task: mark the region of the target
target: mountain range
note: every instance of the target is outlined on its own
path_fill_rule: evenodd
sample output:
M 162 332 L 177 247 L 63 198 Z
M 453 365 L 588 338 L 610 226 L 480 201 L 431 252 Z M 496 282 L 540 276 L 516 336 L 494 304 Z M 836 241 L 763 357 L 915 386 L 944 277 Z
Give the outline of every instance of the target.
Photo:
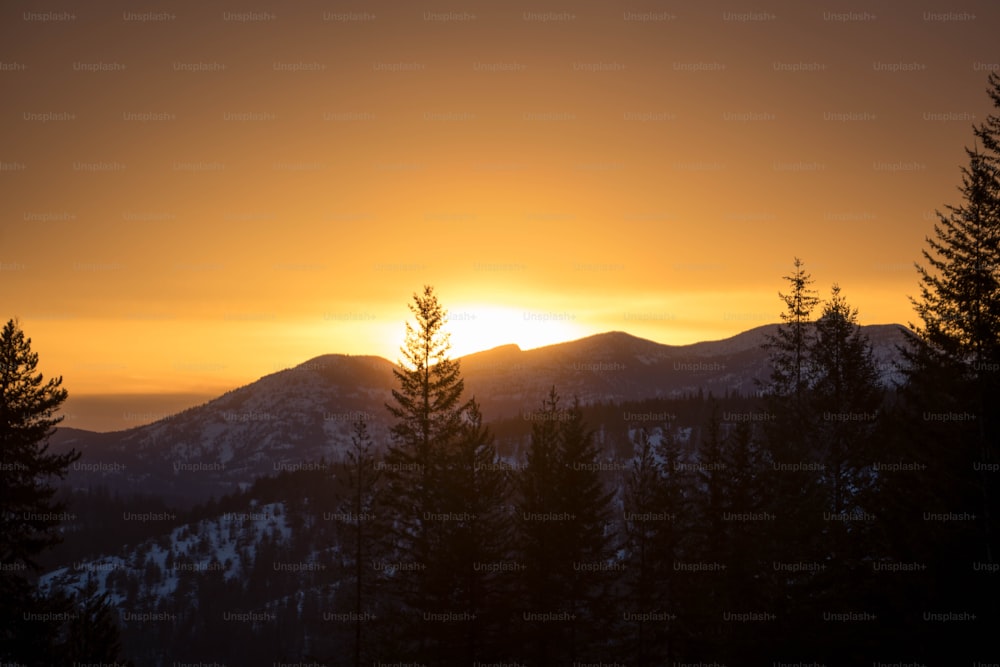
M 105 486 L 116 492 L 153 494 L 182 507 L 246 488 L 258 477 L 342 459 L 354 421 L 366 419 L 377 443 L 387 442 L 389 416 L 385 407 L 395 386 L 394 364 L 382 357 L 329 354 L 261 378 L 201 405 L 146 425 L 106 434 L 60 427 L 50 442 L 54 451 L 76 448 L 84 455 L 73 465 L 67 482 L 74 488 Z M 727 339 L 678 346 L 661 344 L 620 332 L 604 333 L 569 342 L 528 350 L 510 344 L 459 358 L 467 396 L 476 396 L 486 421 L 526 417 L 553 386 L 563 398 L 577 397 L 583 404 L 628 402 L 682 397 L 696 392 L 753 395 L 769 372 L 765 341 L 778 325 L 759 326 Z M 899 379 L 897 346 L 905 339 L 901 325 L 865 325 L 883 382 L 889 384 Z

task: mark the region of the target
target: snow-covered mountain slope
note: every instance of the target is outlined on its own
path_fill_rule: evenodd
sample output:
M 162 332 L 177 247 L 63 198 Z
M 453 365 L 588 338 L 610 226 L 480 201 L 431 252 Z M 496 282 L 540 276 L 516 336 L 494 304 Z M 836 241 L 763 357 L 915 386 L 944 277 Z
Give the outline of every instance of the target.
M 106 485 L 112 488 L 154 494 L 183 505 L 239 490 L 258 477 L 341 459 L 355 420 L 371 420 L 373 436 L 385 439 L 381 417 L 384 403 L 390 399 L 392 365 L 381 358 L 327 355 L 262 378 L 254 383 L 229 392 L 208 403 L 145 426 L 109 434 L 92 434 L 72 430 L 53 440 L 56 447 L 77 447 L 85 456 L 71 467 L 70 483 L 76 486 Z
M 125 609 L 142 601 L 141 608 L 135 612 L 149 613 L 157 608 L 160 601 L 175 596 L 181 579 L 199 573 L 219 572 L 224 580 L 241 580 L 248 575 L 256 560 L 258 546 L 264 539 L 278 545 L 290 539 L 290 528 L 285 519 L 285 505 L 279 502 L 259 506 L 253 505 L 245 512 L 230 512 L 208 519 L 177 527 L 161 538 L 148 540 L 132 548 L 125 546 L 118 555 L 106 555 L 50 571 L 38 579 L 39 590 L 46 593 L 54 590 L 81 591 L 89 580 L 95 584 L 97 594 L 107 593 L 114 606 Z M 158 517 L 145 517 L 154 521 Z

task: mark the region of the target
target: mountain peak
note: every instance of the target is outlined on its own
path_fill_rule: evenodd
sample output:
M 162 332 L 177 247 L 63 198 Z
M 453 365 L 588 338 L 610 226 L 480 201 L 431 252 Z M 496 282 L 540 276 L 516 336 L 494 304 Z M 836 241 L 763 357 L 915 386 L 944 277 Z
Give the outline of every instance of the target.
M 515 343 L 510 343 L 508 344 L 500 345 L 480 352 L 475 354 L 484 353 L 517 353 L 522 351 L 520 347 Z M 471 356 L 470 354 L 465 356 Z
M 599 340 L 612 342 L 631 341 L 654 342 L 647 339 L 642 338 L 626 332 L 614 330 L 597 334 L 587 337 L 593 340 Z
M 459 359 L 463 365 L 463 369 L 470 369 L 482 365 L 494 365 L 499 363 L 503 363 L 524 353 L 517 344 L 510 343 L 502 345 L 489 349 L 468 354 L 461 357 Z
M 610 331 L 590 335 L 575 340 L 551 344 L 532 349 L 531 352 L 564 350 L 576 348 L 593 346 L 610 347 L 632 344 L 638 344 L 662 346 L 662 344 L 621 331 Z

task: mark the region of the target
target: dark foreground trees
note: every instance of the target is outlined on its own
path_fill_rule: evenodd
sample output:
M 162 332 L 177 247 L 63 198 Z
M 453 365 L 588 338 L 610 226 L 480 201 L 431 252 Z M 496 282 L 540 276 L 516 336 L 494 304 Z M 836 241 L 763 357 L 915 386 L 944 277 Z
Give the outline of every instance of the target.
M 394 374 L 399 385 L 387 407 L 394 420 L 391 443 L 385 458 L 386 504 L 393 525 L 394 559 L 389 586 L 400 611 L 396 618 L 399 641 L 393 648 L 401 658 L 437 665 L 485 662 L 507 643 L 498 629 L 506 619 L 497 617 L 499 591 L 504 582 L 496 573 L 509 556 L 509 512 L 506 474 L 474 400 L 463 400 L 464 385 L 458 361 L 450 359 L 448 333 L 443 329 L 448 317 L 430 286 L 414 296 L 410 306 L 416 325 L 407 324 L 403 358 Z
M 48 483 L 51 476 L 62 477 L 79 454 L 54 455 L 47 452 L 47 441 L 59 419 L 55 414 L 67 396 L 59 377 L 47 381 L 37 372 L 38 354 L 31 351 L 31 343 L 14 320 L 9 320 L 0 332 L 0 654 L 6 658 L 33 663 L 44 646 L 53 641 L 56 628 L 40 620 L 41 616 L 36 610 L 42 607 L 28 579 L 28 574 L 37 570 L 37 558 L 42 551 L 56 544 L 59 538 L 56 530 L 65 507 L 54 501 L 55 488 Z
M 460 434 L 464 406 L 461 401 L 464 386 L 458 362 L 449 357 L 450 345 L 445 331 L 446 315 L 431 287 L 425 287 L 422 294 L 415 294 L 410 308 L 416 324 L 406 323 L 406 339 L 398 369 L 393 371 L 399 388 L 393 390 L 393 402 L 386 406 L 395 421 L 391 429 L 392 439 L 385 458 L 387 504 L 394 525 L 395 563 L 392 590 L 397 594 L 401 612 L 397 623 L 405 638 L 401 650 L 417 659 L 440 662 L 448 653 L 448 625 L 433 620 L 452 612 L 450 598 L 451 573 L 441 557 L 447 547 L 448 521 L 443 521 L 447 462 Z
M 700 522 L 694 517 L 698 507 L 692 502 L 693 478 L 681 458 L 680 448 L 668 426 L 649 433 L 644 427 L 633 431 L 630 437 L 634 452 L 626 478 L 623 499 L 622 543 L 626 568 L 618 576 L 621 635 L 620 656 L 639 666 L 671 663 L 684 654 L 684 647 L 690 647 L 695 633 L 689 632 L 696 622 L 697 611 L 690 594 L 700 595 L 684 579 L 686 572 L 677 570 L 676 563 L 686 563 L 693 555 L 692 548 L 698 540 L 694 535 Z
M 393 623 L 398 641 L 385 653 L 406 662 L 439 665 L 462 665 L 528 658 L 539 665 L 584 662 L 596 655 L 612 656 L 616 646 L 610 631 L 615 610 L 608 596 L 618 563 L 611 547 L 615 538 L 608 493 L 601 470 L 601 451 L 577 404 L 563 408 L 554 389 L 538 411 L 532 413 L 533 427 L 527 460 L 517 465 L 501 459 L 475 399 L 464 400 L 459 362 L 450 359 L 445 312 L 429 286 L 410 304 L 416 323 L 409 326 L 392 403 L 387 406 L 395 421 L 385 463 L 385 503 L 392 526 L 393 568 L 384 584 L 399 610 Z
M 463 621 L 457 624 L 453 640 L 460 664 L 470 664 L 501 655 L 509 646 L 508 626 L 511 609 L 512 534 L 513 518 L 509 503 L 513 468 L 497 454 L 493 433 L 483 424 L 483 417 L 477 401 L 473 398 L 467 405 L 457 444 L 448 461 L 444 503 L 450 523 L 447 550 L 440 556 L 452 574 L 451 607 Z
M 615 610 L 608 596 L 613 580 L 623 569 L 612 552 L 610 493 L 605 490 L 600 473 L 601 457 L 593 433 L 584 422 L 578 403 L 563 409 L 554 387 L 539 410 L 530 413 L 532 428 L 530 447 L 518 479 L 517 510 L 517 554 L 521 569 L 517 600 L 518 615 L 512 624 L 521 639 L 521 655 L 534 664 L 569 664 L 593 661 L 595 656 L 606 657 L 615 644 L 610 634 Z
M 334 518 L 337 522 L 339 543 L 345 570 L 351 574 L 340 579 L 340 585 L 350 584 L 351 590 L 347 596 L 349 611 L 337 612 L 352 625 L 352 654 L 355 667 L 372 662 L 376 653 L 374 646 L 381 628 L 378 622 L 384 611 L 378 606 L 382 571 L 371 565 L 383 560 L 387 549 L 387 521 L 383 513 L 384 503 L 383 475 L 366 420 L 359 420 L 354 424 L 350 446 L 343 462 L 336 470 L 345 483 Z
M 961 202 L 940 212 L 918 268 L 921 294 L 912 301 L 920 322 L 911 325 L 912 334 L 904 353 L 906 378 L 896 422 L 895 452 L 907 468 L 885 476 L 885 501 L 901 520 L 897 530 L 890 531 L 892 556 L 921 564 L 910 586 L 899 586 L 900 622 L 896 635 L 902 639 L 909 624 L 922 620 L 929 630 L 907 646 L 912 653 L 983 660 L 996 645 L 990 643 L 988 629 L 997 627 L 999 586 L 996 574 L 1000 560 L 998 470 L 1000 462 L 1000 148 L 1000 115 L 996 110 L 974 129 L 976 145 L 966 151 L 969 163 L 962 169 Z M 988 92 L 996 109 L 1000 109 L 1000 76 L 991 73 Z M 958 618 L 953 622 L 924 620 L 928 618 Z
M 48 451 L 48 440 L 63 417 L 55 416 L 68 395 L 59 376 L 46 381 L 38 369 L 38 356 L 15 320 L 9 320 L 0 332 L 0 658 L 27 665 L 46 664 L 118 657 L 118 630 L 105 601 L 85 594 L 78 610 L 75 599 L 60 595 L 45 598 L 35 591 L 32 578 L 39 569 L 38 557 L 62 540 L 57 528 L 68 516 L 66 505 L 55 499 L 56 490 L 50 481 L 65 477 L 71 464 L 81 456 L 76 450 L 57 455 Z M 84 630 L 92 636 L 89 640 L 83 637 Z
M 759 639 L 781 640 L 786 655 L 819 656 L 850 662 L 874 646 L 875 623 L 848 626 L 831 619 L 877 616 L 871 597 L 872 561 L 877 558 L 876 476 L 873 466 L 886 453 L 877 438 L 885 394 L 869 341 L 861 331 L 856 312 L 834 284 L 829 299 L 821 301 L 811 287 L 812 279 L 799 259 L 788 277 L 789 293 L 781 295 L 786 307 L 782 324 L 769 342 L 771 378 L 764 391 L 763 447 L 767 464 L 759 534 L 767 546 L 764 550 L 761 597 L 772 618 L 762 626 Z M 771 651 L 761 657 L 783 658 Z M 853 640 L 846 644 L 848 630 Z

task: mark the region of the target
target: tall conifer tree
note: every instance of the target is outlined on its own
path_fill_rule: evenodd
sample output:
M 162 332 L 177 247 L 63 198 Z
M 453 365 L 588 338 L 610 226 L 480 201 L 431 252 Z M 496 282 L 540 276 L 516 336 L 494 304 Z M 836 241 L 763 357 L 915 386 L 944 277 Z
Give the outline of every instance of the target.
M 406 337 L 401 360 L 393 373 L 399 388 L 392 391 L 393 401 L 386 406 L 395 421 L 391 428 L 392 439 L 385 458 L 387 506 L 392 513 L 397 554 L 401 567 L 393 578 L 404 612 L 400 628 L 412 641 L 407 654 L 419 660 L 440 663 L 447 654 L 445 623 L 435 620 L 451 611 L 452 575 L 444 558 L 449 522 L 441 519 L 447 513 L 446 496 L 448 462 L 461 434 L 464 405 L 461 398 L 464 387 L 459 362 L 450 358 L 449 335 L 444 329 L 448 316 L 431 287 L 425 286 L 422 294 L 414 294 L 410 308 L 416 324 L 406 323 Z
M 63 478 L 81 454 L 73 450 L 62 454 L 48 453 L 48 440 L 63 417 L 55 416 L 68 395 L 59 376 L 46 381 L 38 369 L 38 354 L 32 351 L 31 343 L 15 320 L 9 320 L 0 331 L 0 657 L 27 663 L 32 656 L 26 638 L 38 634 L 35 627 L 26 629 L 24 617 L 38 601 L 28 580 L 28 573 L 39 570 L 38 555 L 62 541 L 57 528 L 67 507 L 55 498 L 56 488 L 49 483 L 52 478 Z
M 920 322 L 911 325 L 909 344 L 904 350 L 906 380 L 901 392 L 904 399 L 898 423 L 903 434 L 896 442 L 898 454 L 915 463 L 916 471 L 891 478 L 887 493 L 898 500 L 892 507 L 908 529 L 896 532 L 895 554 L 910 553 L 929 568 L 919 592 L 917 602 L 924 607 L 966 609 L 979 620 L 951 624 L 920 637 L 916 642 L 933 656 L 938 646 L 955 646 L 955 652 L 938 654 L 953 661 L 960 654 L 975 659 L 990 648 L 987 629 L 1000 618 L 997 599 L 1000 592 L 996 577 L 988 574 L 1000 563 L 1000 530 L 996 527 L 1000 509 L 996 469 L 1000 459 L 1000 166 L 1000 115 L 996 110 L 974 128 L 975 146 L 966 150 L 968 165 L 962 168 L 961 203 L 944 207 L 923 252 L 923 262 L 917 265 L 921 294 L 912 300 Z M 1000 76 L 993 72 L 989 78 L 988 93 L 996 109 L 1000 110 Z
M 605 598 L 609 576 L 617 568 L 611 551 L 610 506 L 612 495 L 605 490 L 600 472 L 599 451 L 592 432 L 585 423 L 578 402 L 568 409 L 562 409 L 554 386 L 540 409 L 532 414 L 533 424 L 530 448 L 518 481 L 517 523 L 519 556 L 527 567 L 521 578 L 521 621 L 529 659 L 538 665 L 580 662 L 588 655 L 599 655 L 609 641 L 606 630 L 613 613 Z

